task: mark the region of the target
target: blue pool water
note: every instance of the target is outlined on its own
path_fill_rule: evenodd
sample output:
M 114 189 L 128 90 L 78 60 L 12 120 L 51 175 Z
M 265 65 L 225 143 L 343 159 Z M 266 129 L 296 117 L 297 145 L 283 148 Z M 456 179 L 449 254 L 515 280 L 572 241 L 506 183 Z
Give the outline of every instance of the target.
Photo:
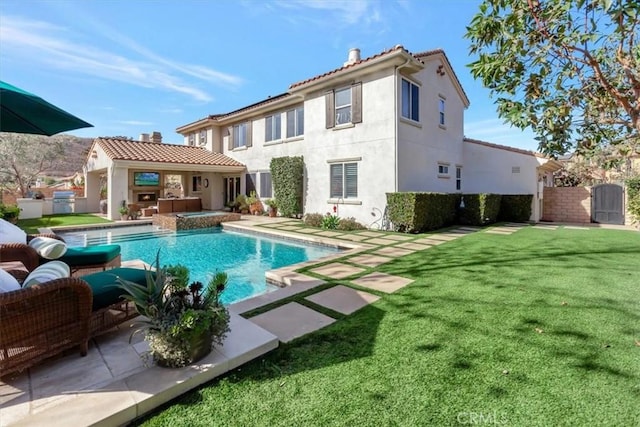
M 135 226 L 106 229 L 86 230 L 73 232 L 59 233 L 67 242 L 69 246 L 90 246 L 111 243 L 119 244 L 122 249 L 122 260 L 140 259 L 150 264 L 154 264 L 156 253 L 160 249 L 160 265 L 175 264 L 183 264 L 189 268 L 191 281 L 200 281 L 206 284 L 214 271 L 225 271 L 229 277 L 229 283 L 222 296 L 223 303 L 228 304 L 275 289 L 272 285 L 266 284 L 265 271 L 319 258 L 336 253 L 339 249 L 323 246 L 299 244 L 288 241 L 253 235 L 224 231 L 220 227 L 176 232 L 158 229 L 153 226 Z

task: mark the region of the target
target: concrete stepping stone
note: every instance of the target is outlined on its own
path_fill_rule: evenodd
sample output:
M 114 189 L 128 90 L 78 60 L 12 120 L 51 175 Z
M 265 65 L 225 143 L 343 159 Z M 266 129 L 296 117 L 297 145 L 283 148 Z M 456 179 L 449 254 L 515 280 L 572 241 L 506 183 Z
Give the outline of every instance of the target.
M 292 231 L 298 231 L 302 228 L 301 227 L 300 225 L 296 226 L 292 225 L 285 225 L 277 228 L 281 230 Z
M 384 238 L 375 238 L 367 240 L 366 239 L 366 243 L 380 245 L 388 245 L 397 243 L 397 241 Z
M 365 271 L 365 269 L 340 263 L 331 263 L 315 269 L 309 270 L 312 272 L 324 276 L 335 279 L 342 279 Z
M 311 234 L 318 233 L 322 231 L 321 229 L 307 228 L 301 228 L 295 231 L 299 233 Z
M 578 230 L 589 230 L 589 227 L 579 226 L 564 226 L 565 229 Z
M 424 239 L 419 239 L 414 241 L 413 243 L 424 245 L 433 246 L 442 244 L 447 242 L 447 240 L 438 240 L 430 238 L 422 238 Z
M 362 265 L 369 267 L 375 267 L 382 264 L 393 260 L 391 258 L 370 254 L 365 254 L 354 257 L 350 258 L 347 261 L 357 264 Z
M 285 343 L 302 336 L 320 329 L 335 322 L 334 319 L 295 302 L 291 302 L 275 309 L 251 318 L 249 320 L 278 337 L 280 341 Z
M 346 234 L 339 237 L 342 239 L 344 239 L 353 241 L 357 241 L 357 242 L 371 238 L 368 236 L 364 236 L 357 234 Z
M 395 258 L 405 256 L 415 252 L 412 250 L 400 248 L 396 246 L 390 246 L 378 250 L 374 252 L 376 254 Z
M 455 230 L 460 230 L 474 232 L 481 230 L 481 227 L 467 226 L 463 226 L 465 227 L 459 227 Z
M 414 237 L 413 236 L 398 234 L 388 234 L 383 237 L 386 239 L 388 239 L 398 241 L 405 241 L 414 239 Z
M 359 286 L 387 293 L 391 293 L 408 285 L 414 281 L 412 280 L 380 272 L 375 272 L 351 281 L 355 284 Z
M 536 230 L 537 229 L 555 230 L 559 227 L 556 225 L 537 224 L 535 226 Z
M 287 286 L 261 295 L 236 302 L 228 307 L 231 312 L 241 314 L 272 303 L 309 290 L 319 286 L 325 283 L 324 281 L 300 274 L 292 272 L 282 277 L 284 282 L 289 282 Z
M 363 231 L 365 232 L 360 232 L 357 234 L 370 237 L 384 237 L 385 235 L 385 234 L 381 232 L 367 231 Z
M 453 240 L 461 236 L 459 236 L 444 234 L 432 234 L 434 235 L 429 235 L 427 238 L 435 240 L 439 240 L 444 242 Z
M 366 292 L 353 289 L 342 285 L 339 285 L 306 297 L 306 299 L 314 303 L 330 309 L 337 312 L 347 315 L 351 314 L 359 309 L 380 299 L 380 297 Z
M 487 230 L 486 233 L 491 234 L 505 235 L 509 235 L 513 234 L 513 231 L 497 230 L 493 229 L 491 230 Z
M 400 247 L 406 249 L 414 250 L 419 251 L 427 249 L 431 247 L 431 245 L 420 244 L 416 242 L 405 242 L 407 243 L 403 243 L 396 245 L 396 247 Z
M 321 232 L 314 234 L 316 235 L 328 237 L 335 237 L 340 236 L 344 233 L 339 232 L 329 231 L 321 231 Z

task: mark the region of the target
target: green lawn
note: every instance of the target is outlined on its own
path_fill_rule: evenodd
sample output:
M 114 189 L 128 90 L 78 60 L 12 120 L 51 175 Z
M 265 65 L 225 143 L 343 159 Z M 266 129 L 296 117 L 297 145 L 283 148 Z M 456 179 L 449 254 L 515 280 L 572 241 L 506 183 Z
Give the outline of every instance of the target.
M 415 283 L 317 332 L 290 343 L 182 397 L 138 423 L 151 426 L 185 425 L 194 426 L 389 426 L 492 424 L 528 426 L 628 426 L 640 424 L 640 232 L 607 230 L 539 230 L 527 228 L 510 235 L 475 234 L 384 264 L 378 270 L 414 279 Z
M 113 222 L 113 221 L 91 214 L 59 214 L 55 215 L 48 215 L 41 218 L 33 219 L 25 219 L 19 220 L 17 225 L 28 233 L 33 234 L 38 233 L 38 228 L 44 228 L 61 226 L 80 225 L 107 223 Z

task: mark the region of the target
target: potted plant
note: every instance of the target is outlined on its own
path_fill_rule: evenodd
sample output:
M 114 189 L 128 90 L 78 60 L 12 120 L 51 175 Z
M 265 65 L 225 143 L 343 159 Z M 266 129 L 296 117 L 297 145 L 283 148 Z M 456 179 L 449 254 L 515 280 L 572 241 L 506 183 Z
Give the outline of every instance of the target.
M 249 211 L 249 205 L 247 201 L 247 197 L 245 195 L 241 194 L 236 197 L 235 203 L 236 202 L 237 209 L 243 214 L 247 214 Z
M 129 210 L 127 206 L 126 205 L 126 201 L 123 200 L 118 210 L 121 216 L 121 220 L 125 221 L 128 217 Z
M 139 313 L 147 318 L 140 329 L 146 332 L 145 338 L 149 345 L 151 355 L 159 366 L 168 367 L 182 367 L 197 361 L 211 352 L 213 344 L 221 345 L 229 329 L 229 314 L 227 308 L 220 302 L 219 298 L 227 283 L 227 275 L 223 272 L 217 272 L 206 286 L 199 282 L 189 283 L 189 270 L 181 265 L 159 267 L 159 254 L 156 258 L 155 271 L 147 271 L 146 286 L 124 280 L 118 278 L 119 286 L 128 293 L 123 296 L 133 302 Z
M 262 203 L 257 195 L 255 191 L 251 191 L 250 195 L 247 199 L 247 203 L 249 206 L 249 210 L 250 214 L 255 215 L 261 215 L 264 211 L 264 209 Z
M 278 204 L 276 199 L 268 199 L 264 202 L 269 208 L 269 216 L 271 217 L 275 217 L 277 216 L 277 212 Z

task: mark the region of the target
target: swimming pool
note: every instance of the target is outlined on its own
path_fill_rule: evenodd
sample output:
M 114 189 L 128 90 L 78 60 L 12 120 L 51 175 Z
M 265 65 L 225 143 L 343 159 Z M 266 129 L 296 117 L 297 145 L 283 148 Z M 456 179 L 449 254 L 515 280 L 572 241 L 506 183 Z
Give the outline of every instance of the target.
M 277 287 L 267 284 L 265 278 L 266 271 L 338 253 L 339 249 L 316 245 L 306 245 L 278 239 L 227 231 L 217 228 L 177 231 L 162 230 L 149 225 L 77 231 L 59 233 L 67 242 L 69 246 L 90 246 L 109 243 L 116 243 L 122 247 L 122 260 L 131 260 L 140 259 L 150 264 L 154 263 L 156 254 L 159 249 L 161 265 L 174 264 L 183 264 L 190 269 L 190 280 L 207 283 L 211 275 L 217 271 L 225 271 L 229 277 L 229 283 L 222 296 L 222 302 L 228 304 L 277 289 Z

